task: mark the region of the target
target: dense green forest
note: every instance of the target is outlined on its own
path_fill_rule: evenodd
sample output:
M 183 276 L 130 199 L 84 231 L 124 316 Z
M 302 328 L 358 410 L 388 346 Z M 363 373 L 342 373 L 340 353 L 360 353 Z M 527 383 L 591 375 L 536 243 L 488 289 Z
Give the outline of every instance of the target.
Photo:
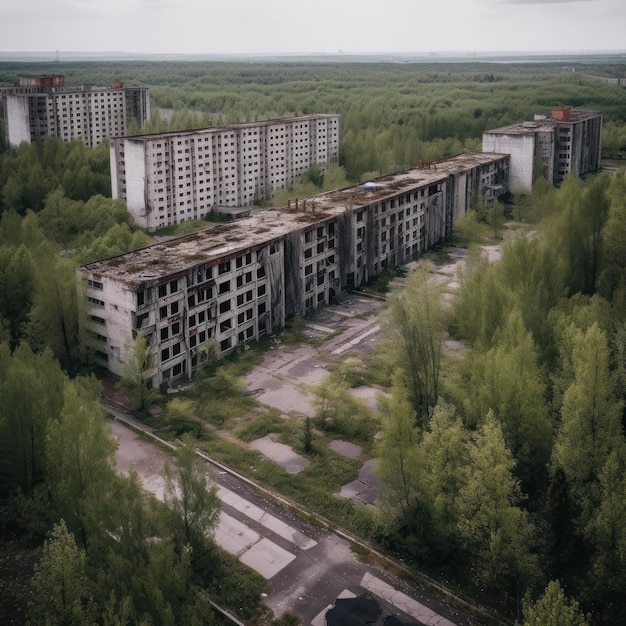
M 379 452 L 384 499 L 392 515 L 390 545 L 400 545 L 417 560 L 472 582 L 476 592 L 504 605 L 520 592 L 541 588 L 551 579 L 560 581 L 569 594 L 575 596 L 594 624 L 622 623 L 626 618 L 626 527 L 624 505 L 626 490 L 624 422 L 626 346 L 624 229 L 626 225 L 626 179 L 623 172 L 611 178 L 602 175 L 585 182 L 569 177 L 560 189 L 536 190 L 524 210 L 541 212 L 540 230 L 512 238 L 503 245 L 502 259 L 491 265 L 477 254 L 464 270 L 459 293 L 449 311 L 441 307 L 441 292 L 423 271 L 410 274 L 407 288 L 390 296 L 386 320 L 390 360 L 397 368 Z M 463 355 L 446 356 L 443 343 L 448 334 L 465 342 Z
M 620 72 L 621 66 L 593 66 L 565 67 L 561 64 L 499 64 L 491 63 L 437 64 L 333 63 L 215 63 L 141 62 L 85 63 L 0 64 L 0 83 L 15 83 L 19 73 L 58 73 L 66 75 L 66 83 L 109 84 L 115 80 L 149 88 L 153 119 L 146 131 L 199 127 L 309 113 L 340 113 L 342 117 L 342 162 L 349 180 L 358 181 L 364 177 L 394 171 L 468 150 L 479 150 L 483 130 L 532 118 L 534 114 L 565 105 L 598 109 L 603 112 L 607 131 L 603 137 L 606 156 L 616 157 L 626 150 L 626 90 L 586 78 L 583 73 Z
M 352 510 L 359 531 L 373 541 L 511 618 L 524 605 L 525 624 L 548 624 L 540 612 L 567 605 L 571 624 L 582 624 L 581 610 L 591 625 L 626 622 L 626 453 L 623 431 L 626 378 L 626 180 L 620 172 L 612 178 L 569 179 L 557 191 L 541 180 L 533 193 L 491 213 L 480 207 L 454 226 L 458 244 L 502 236 L 501 216 L 529 225 L 523 235 L 506 242 L 501 262 L 491 265 L 475 254 L 463 275 L 460 293 L 449 310 L 441 307 L 441 293 L 429 283 L 427 270 L 412 273 L 403 294 L 392 292 L 383 326 L 389 342 L 353 380 L 373 379 L 391 394 L 382 422 L 341 418 L 358 409 L 345 398 L 346 371 L 319 393 L 345 404 L 334 423 L 317 419 L 316 426 L 358 440 L 382 429 L 378 450 L 385 519 Z M 258 616 L 262 580 L 243 577 L 234 564 L 196 534 L 178 532 L 175 501 L 169 507 L 144 499 L 136 479 L 116 476 L 112 469 L 112 441 L 98 403 L 99 390 L 79 328 L 80 301 L 75 278 L 75 266 L 144 246 L 152 240 L 134 225 L 122 202 L 110 199 L 108 145 L 89 151 L 81 143 L 50 140 L 45 145 L 3 149 L 0 158 L 0 488 L 3 528 L 46 540 L 31 583 L 41 601 L 30 606 L 31 623 L 40 623 L 43 612 L 52 624 L 201 623 L 207 607 L 205 591 L 231 605 L 245 595 L 251 621 Z M 115 80 L 149 87 L 153 114 L 148 131 L 204 126 L 304 113 L 342 113 L 342 172 L 333 172 L 334 181 L 355 181 L 467 150 L 478 150 L 483 130 L 531 118 L 534 113 L 562 105 L 601 109 L 604 114 L 604 155 L 618 161 L 626 152 L 626 92 L 554 65 L 447 64 L 130 63 L 0 64 L 0 83 L 14 83 L 18 74 L 63 73 L 68 83 L 108 84 Z M 237 395 L 237 383 L 220 369 L 201 388 L 196 411 L 217 424 L 227 413 L 206 414 L 224 388 Z M 442 350 L 448 335 L 465 343 L 462 356 L 450 356 Z M 59 605 L 59 590 L 69 585 L 69 596 Z M 191 463 L 182 451 L 175 467 Z M 71 581 L 58 566 L 69 563 Z

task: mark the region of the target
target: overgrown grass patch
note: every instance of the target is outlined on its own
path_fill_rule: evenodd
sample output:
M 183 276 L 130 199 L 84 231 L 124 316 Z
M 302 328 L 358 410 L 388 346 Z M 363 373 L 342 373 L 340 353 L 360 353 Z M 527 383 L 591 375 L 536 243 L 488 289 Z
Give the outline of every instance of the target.
M 245 422 L 233 430 L 234 434 L 240 439 L 245 442 L 250 442 L 263 437 L 271 433 L 287 433 L 294 429 L 288 420 L 281 418 L 276 410 L 270 410 L 265 412 L 253 414 L 245 418 Z
M 245 475 L 251 475 L 250 468 L 255 468 L 261 465 L 264 460 L 259 451 L 251 450 L 217 436 L 213 439 L 207 442 L 198 442 L 198 446 L 212 458 Z
M 361 461 L 345 457 L 334 452 L 327 447 L 328 440 L 322 437 L 317 438 L 314 446 L 315 452 L 307 456 L 312 463 L 297 475 L 290 474 L 255 450 L 246 449 L 236 444 L 215 436 L 211 441 L 199 443 L 199 447 L 211 457 L 264 486 L 275 491 L 340 526 L 365 538 L 371 538 L 375 535 L 377 526 L 376 516 L 364 506 L 337 496 L 342 486 L 356 479 L 361 466 Z

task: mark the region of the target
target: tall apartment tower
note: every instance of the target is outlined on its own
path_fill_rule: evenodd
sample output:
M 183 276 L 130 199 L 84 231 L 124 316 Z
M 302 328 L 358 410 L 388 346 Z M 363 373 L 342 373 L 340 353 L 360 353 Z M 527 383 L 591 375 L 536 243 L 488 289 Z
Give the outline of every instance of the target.
M 112 196 L 126 200 L 128 209 L 137 223 L 149 231 L 190 220 L 201 218 L 217 207 L 247 207 L 257 201 L 270 199 L 276 191 L 295 183 L 309 168 L 339 162 L 340 116 L 331 114 L 303 116 L 195 130 L 128 137 L 116 137 L 111 143 Z
M 483 152 L 489 152 L 510 154 L 511 158 L 509 183 L 511 191 L 530 192 L 537 176 L 542 175 L 556 185 L 569 173 L 579 176 L 598 170 L 600 166 L 602 127 L 602 115 L 599 111 L 589 110 L 573 110 L 570 106 L 552 111 L 549 115 L 535 115 L 534 120 L 487 131 L 483 134 Z
M 142 129 L 150 116 L 150 106 L 147 88 L 126 87 L 120 81 L 108 87 L 85 85 L 66 85 L 63 75 L 50 76 L 20 77 L 19 86 L 9 87 L 0 87 L 0 124 L 3 128 L 5 139 L 9 145 L 16 146 L 23 142 L 40 142 L 51 136 L 58 137 L 65 141 L 80 139 L 91 149 L 106 139 L 125 134 L 133 119 Z

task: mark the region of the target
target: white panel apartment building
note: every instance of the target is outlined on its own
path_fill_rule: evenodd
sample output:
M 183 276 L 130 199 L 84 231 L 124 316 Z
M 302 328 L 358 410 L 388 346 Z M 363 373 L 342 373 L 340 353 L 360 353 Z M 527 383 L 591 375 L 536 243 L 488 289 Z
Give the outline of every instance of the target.
M 13 147 L 22 142 L 40 142 L 51 136 L 58 137 L 65 141 L 80 139 L 91 149 L 106 139 L 125 134 L 131 121 L 135 119 L 141 129 L 150 116 L 150 106 L 147 88 L 124 87 L 123 83 L 115 83 L 108 87 L 80 85 L 65 86 L 63 76 L 41 76 L 37 77 L 20 77 L 20 85 L 15 87 L 0 87 L 0 120 L 6 140 Z
M 313 166 L 339 162 L 340 115 L 309 115 L 283 119 L 188 131 L 115 138 L 111 144 L 112 196 L 126 200 L 127 206 L 137 223 L 149 231 L 190 220 L 202 218 L 214 208 L 251 206 L 256 201 L 270 199 L 277 190 L 288 187 Z
M 598 170 L 600 166 L 602 127 L 602 115 L 599 111 L 585 110 L 573 110 L 569 106 L 551 112 L 550 116 L 536 115 L 534 120 L 487 131 L 483 135 L 483 151 L 510 154 L 511 158 L 509 186 L 512 192 L 530 192 L 535 179 L 540 173 L 549 181 L 558 184 L 569 173 L 579 176 Z
M 145 375 L 153 387 L 165 386 L 190 376 L 206 359 L 211 344 L 221 356 L 284 325 L 286 318 L 295 314 L 304 315 L 331 302 L 345 288 L 362 286 L 386 269 L 404 264 L 450 234 L 453 220 L 467 211 L 473 198 L 479 195 L 489 200 L 506 190 L 509 156 L 478 153 L 459 155 L 422 168 L 394 174 L 356 187 L 325 193 L 282 209 L 262 211 L 251 217 L 81 267 L 77 272 L 85 288 L 88 310 L 86 333 L 97 362 L 119 376 L 130 346 L 138 335 L 147 336 L 152 365 Z

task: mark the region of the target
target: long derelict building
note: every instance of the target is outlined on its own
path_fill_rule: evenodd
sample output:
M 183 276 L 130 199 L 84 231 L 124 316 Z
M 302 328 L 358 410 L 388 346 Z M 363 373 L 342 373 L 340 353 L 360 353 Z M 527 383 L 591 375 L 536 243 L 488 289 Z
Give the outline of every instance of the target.
M 118 376 L 137 335 L 146 336 L 150 354 L 146 378 L 154 389 L 188 378 L 206 359 L 211 345 L 220 356 L 283 327 L 288 316 L 306 314 L 331 302 L 344 289 L 361 287 L 387 269 L 404 264 L 450 234 L 454 219 L 467 211 L 473 198 L 482 197 L 488 202 L 507 190 L 509 155 L 475 153 L 458 155 L 423 167 L 380 178 L 358 186 L 322 194 L 305 201 L 293 201 L 284 209 L 261 211 L 248 218 L 81 267 L 77 271 L 86 292 L 88 311 L 85 330 L 97 361 Z

